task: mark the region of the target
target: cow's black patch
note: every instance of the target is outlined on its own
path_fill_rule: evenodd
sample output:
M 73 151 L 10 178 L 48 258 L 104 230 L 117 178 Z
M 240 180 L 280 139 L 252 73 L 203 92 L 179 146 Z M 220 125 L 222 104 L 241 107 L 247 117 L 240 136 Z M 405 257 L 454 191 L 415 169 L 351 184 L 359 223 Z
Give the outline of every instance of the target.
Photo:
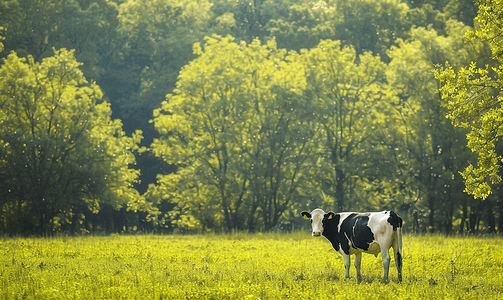
M 339 250 L 338 231 L 338 226 L 340 219 L 340 215 L 338 214 L 333 214 L 331 219 L 327 219 L 330 214 L 330 213 L 326 214 L 323 220 L 323 227 L 324 229 L 322 235 L 326 237 L 332 244 L 333 248 L 337 251 Z
M 398 252 L 396 258 L 396 260 L 397 268 L 400 269 L 402 268 L 402 257 L 400 252 Z
M 364 250 L 368 250 L 370 245 L 374 240 L 374 235 L 368 225 L 369 218 L 368 214 L 360 215 L 353 213 L 343 220 L 340 227 L 339 238 L 340 245 L 342 249 L 345 253 L 349 255 L 350 246 L 348 245 L 350 240 L 352 247 Z
M 350 246 L 349 244 L 350 240 L 352 247 L 364 250 L 368 250 L 370 245 L 374 240 L 374 236 L 371 230 L 368 226 L 369 214 L 359 214 L 353 213 L 343 220 L 340 226 L 340 230 L 339 231 L 340 214 L 334 214 L 331 220 L 326 217 L 330 214 L 326 214 L 323 223 L 324 229 L 323 234 L 332 244 L 333 248 L 337 251 L 341 248 L 344 252 L 349 255 Z
M 301 216 L 302 215 L 304 219 L 311 219 L 311 217 L 312 217 L 310 213 L 306 211 L 302 211 L 304 212 L 301 212 Z
M 392 225 L 394 231 L 398 230 L 396 229 L 402 227 L 403 220 L 395 213 L 396 212 L 390 211 L 390 216 L 387 220 L 390 225 Z

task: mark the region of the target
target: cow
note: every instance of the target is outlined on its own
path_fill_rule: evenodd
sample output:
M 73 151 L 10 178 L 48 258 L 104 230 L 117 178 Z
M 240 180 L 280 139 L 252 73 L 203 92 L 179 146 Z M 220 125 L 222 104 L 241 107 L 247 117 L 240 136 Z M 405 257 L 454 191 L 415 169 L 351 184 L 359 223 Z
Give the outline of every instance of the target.
M 312 236 L 317 237 L 322 235 L 330 241 L 334 249 L 343 256 L 345 268 L 345 278 L 349 278 L 350 263 L 350 256 L 355 255 L 354 265 L 356 269 L 358 283 L 361 282 L 361 274 L 360 270 L 362 253 L 368 253 L 377 256 L 380 251 L 384 269 L 383 282 L 387 282 L 388 278 L 390 260 L 391 260 L 389 252 L 391 246 L 394 251 L 394 258 L 398 273 L 398 280 L 402 282 L 402 220 L 394 211 L 388 211 L 364 213 L 348 212 L 337 213 L 331 212 L 326 213 L 321 209 L 315 209 L 311 213 L 304 211 L 300 214 L 304 217 L 302 218 L 311 220 L 312 228 Z

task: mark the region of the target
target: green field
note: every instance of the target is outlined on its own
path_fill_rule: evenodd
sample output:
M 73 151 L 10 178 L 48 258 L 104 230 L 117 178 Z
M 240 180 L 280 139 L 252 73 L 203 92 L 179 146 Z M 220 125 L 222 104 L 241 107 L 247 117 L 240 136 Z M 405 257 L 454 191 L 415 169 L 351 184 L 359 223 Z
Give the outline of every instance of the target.
M 393 260 L 390 269 L 390 282 L 381 283 L 382 269 L 381 258 L 364 254 L 362 264 L 362 283 L 357 283 L 353 265 L 350 279 L 345 280 L 342 256 L 335 252 L 325 238 L 312 238 L 308 232 L 282 235 L 276 234 L 186 235 L 160 236 L 161 235 L 60 237 L 50 238 L 0 238 L 0 299 L 239 299 L 320 299 L 324 298 L 343 299 L 492 299 L 503 299 L 503 239 L 499 237 L 480 237 L 404 236 L 404 276 L 402 284 L 397 282 L 397 273 Z

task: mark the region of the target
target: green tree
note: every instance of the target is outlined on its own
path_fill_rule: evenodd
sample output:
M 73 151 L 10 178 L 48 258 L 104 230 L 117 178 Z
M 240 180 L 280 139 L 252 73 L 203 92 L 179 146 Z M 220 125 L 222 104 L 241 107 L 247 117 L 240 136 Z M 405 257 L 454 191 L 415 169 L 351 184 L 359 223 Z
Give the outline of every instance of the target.
M 386 60 L 386 50 L 394 43 L 397 38 L 405 38 L 411 25 L 407 18 L 408 6 L 400 1 L 396 0 L 351 0 L 347 1 L 333 0 L 331 1 L 306 1 L 290 6 L 288 17 L 272 20 L 268 26 L 270 35 L 276 38 L 280 47 L 297 50 L 303 48 L 310 49 L 324 39 L 340 40 L 343 45 L 354 48 L 358 55 L 368 51 L 378 54 Z
M 63 20 L 60 9 L 64 6 L 62 1 L 57 0 L 45 2 L 45 6 L 41 1 L 22 1 L 12 0 L 0 2 L 0 7 L 2 15 L 1 25 L 5 27 L 6 31 L 6 56 L 12 51 L 17 51 L 22 57 L 31 54 L 37 61 L 46 51 L 50 51 L 51 47 L 55 46 L 54 41 L 58 39 L 57 28 L 57 23 Z
M 99 83 L 109 68 L 112 61 L 118 59 L 118 53 L 125 42 L 125 37 L 118 32 L 119 20 L 118 21 L 119 8 L 119 4 L 112 0 L 93 0 L 91 1 L 67 1 L 63 9 L 64 18 L 58 28 L 60 36 L 60 41 L 52 46 L 58 48 L 74 49 L 76 58 L 83 63 L 82 68 L 84 74 L 87 78 L 91 78 Z
M 117 30 L 119 22 L 117 17 L 119 12 L 119 6 L 114 0 L 103 0 L 81 1 L 74 0 L 64 1 L 51 0 L 47 1 L 30 0 L 26 1 L 9 0 L 0 2 L 0 13 L 8 17 L 0 19 L 0 23 L 5 29 L 6 56 L 13 50 L 20 56 L 32 55 L 38 63 L 42 58 L 52 55 L 52 48 L 74 49 L 77 60 L 83 63 L 81 68 L 87 78 L 91 78 L 100 84 L 109 98 L 114 98 L 114 87 L 119 84 L 113 80 L 115 62 L 121 58 L 120 51 L 126 39 Z
M 125 46 L 122 50 L 123 61 L 129 74 L 123 74 L 124 79 L 132 81 L 127 94 L 122 94 L 123 98 L 116 99 L 122 117 L 141 126 L 146 126 L 141 122 L 146 122 L 151 116 L 151 112 L 161 104 L 165 97 L 175 86 L 178 74 L 182 67 L 195 57 L 191 53 L 192 44 L 202 41 L 205 32 L 209 26 L 209 22 L 213 16 L 211 12 L 211 4 L 207 0 L 201 1 L 184 0 L 180 1 L 171 0 L 167 1 L 163 0 L 149 1 L 145 0 L 123 2 L 120 6 L 118 31 L 127 38 Z
M 386 84 L 385 69 L 386 65 L 376 56 L 366 53 L 357 57 L 356 51 L 348 47 L 342 47 L 340 41 L 322 41 L 317 47 L 302 52 L 306 71 L 306 92 L 315 107 L 315 118 L 322 128 L 318 137 L 320 142 L 322 158 L 319 175 L 319 181 L 324 183 L 323 192 L 335 199 L 335 209 L 342 211 L 349 209 L 355 209 L 359 202 L 354 192 L 366 177 L 368 170 L 375 167 L 380 158 L 367 156 L 371 154 L 382 153 L 383 147 L 382 139 L 391 124 L 395 122 L 393 112 L 389 103 L 395 96 Z M 368 149 L 379 148 L 375 152 Z
M 454 19 L 464 23 L 466 25 L 473 27 L 474 23 L 474 19 L 477 14 L 477 6 L 475 5 L 473 0 L 450 0 L 443 9 L 445 13 L 447 18 Z
M 439 85 L 432 72 L 435 66 L 449 59 L 459 66 L 470 59 L 473 55 L 478 55 L 483 49 L 481 44 L 463 43 L 463 35 L 469 28 L 458 21 L 450 20 L 445 25 L 445 36 L 438 33 L 432 26 L 412 28 L 410 40 L 399 40 L 397 47 L 393 47 L 387 52 L 391 59 L 388 72 L 388 79 L 400 95 L 401 104 L 395 107 L 402 117 L 403 129 L 401 133 L 403 142 L 400 148 L 405 158 L 403 170 L 408 179 L 406 187 L 407 191 L 415 191 L 409 201 L 416 201 L 409 212 L 413 214 L 412 221 L 417 228 L 417 220 L 422 216 L 429 221 L 425 225 L 430 232 L 441 229 L 448 233 L 452 231 L 454 221 L 459 218 L 466 219 L 459 215 L 459 211 L 466 212 L 467 207 L 463 207 L 466 199 L 460 192 L 460 178 L 457 172 L 470 157 L 470 153 L 463 146 L 465 131 L 454 128 L 445 117 L 447 111 L 438 89 Z
M 499 173 L 501 157 L 496 150 L 496 145 L 503 133 L 502 120 L 501 96 L 503 72 L 501 65 L 503 58 L 503 43 L 501 38 L 503 21 L 503 3 L 496 1 L 488 1 L 482 0 L 477 2 L 479 9 L 476 20 L 478 26 L 476 31 L 469 31 L 465 37 L 473 41 L 480 40 L 488 41 L 492 51 L 492 56 L 497 62 L 496 66 L 492 67 L 479 68 L 475 62 L 466 67 L 461 68 L 456 72 L 451 63 L 447 63 L 444 70 L 440 70 L 435 74 L 442 84 L 441 91 L 442 97 L 448 101 L 449 117 L 455 126 L 463 127 L 471 130 L 467 136 L 469 148 L 479 156 L 475 167 L 472 163 L 461 173 L 465 181 L 466 187 L 465 191 L 477 198 L 487 199 L 491 192 L 491 184 L 502 182 Z
M 266 0 L 210 0 L 214 5 L 213 10 L 216 15 L 221 16 L 216 20 L 220 23 L 223 21 L 223 17 L 228 20 L 232 19 L 232 26 L 228 27 L 231 31 L 223 32 L 213 32 L 221 35 L 230 34 L 234 36 L 238 41 L 242 40 L 250 43 L 255 39 L 266 40 L 269 34 L 268 30 L 270 21 L 276 19 L 281 19 L 287 16 L 288 8 L 292 3 L 297 1 L 281 0 L 274 1 Z
M 311 98 L 307 97 L 303 92 L 305 85 L 305 74 L 302 58 L 294 52 L 286 56 L 286 50 L 277 50 L 275 42 L 271 40 L 268 44 L 270 48 L 269 60 L 264 59 L 266 52 L 254 57 L 254 61 L 258 66 L 254 68 L 255 75 L 252 82 L 257 87 L 255 91 L 254 108 L 250 110 L 248 115 L 253 125 L 248 128 L 247 136 L 248 140 L 243 141 L 243 151 L 247 159 L 242 162 L 243 171 L 248 174 L 252 197 L 250 218 L 257 208 L 261 216 L 257 219 L 261 221 L 265 230 L 269 230 L 277 225 L 284 212 L 300 202 L 302 198 L 308 198 L 313 196 L 314 186 L 311 178 L 316 168 L 316 162 L 319 158 L 316 152 L 317 147 L 314 138 L 320 127 L 314 118 L 313 103 Z M 247 224 L 251 231 L 256 229 L 252 218 Z M 259 54 L 258 40 L 252 46 Z M 246 172 L 246 166 L 252 166 L 251 171 Z
M 20 59 L 14 52 L 8 56 L 0 69 L 0 146 L 1 205 L 4 217 L 13 211 L 19 216 L 26 216 L 35 223 L 31 229 L 39 233 L 46 233 L 66 219 L 70 222 L 77 221 L 84 206 L 96 212 L 105 204 L 118 208 L 131 204 L 135 209 L 142 202 L 137 191 L 131 187 L 140 172 L 128 167 L 136 162 L 132 151 L 137 151 L 142 132 L 137 132 L 131 137 L 126 136 L 122 130 L 122 123 L 118 120 L 112 120 L 110 105 L 102 100 L 102 92 L 96 84 L 87 82 L 82 73 L 72 51 L 56 50 L 54 56 L 45 58 L 41 63 L 36 63 L 32 56 Z
M 257 39 L 252 44 L 234 43 L 231 37 L 208 38 L 203 50 L 197 43 L 193 50 L 200 56 L 183 69 L 174 94 L 169 96 L 161 109 L 154 111 L 154 123 L 161 136 L 152 143 L 153 152 L 169 163 L 179 165 L 176 173 L 159 177 L 159 187 L 170 200 L 178 204 L 178 212 L 194 225 L 204 228 L 246 229 L 255 230 L 260 228 L 268 230 L 275 226 L 282 214 L 299 195 L 300 186 L 306 181 L 303 177 L 307 169 L 312 165 L 311 140 L 314 128 L 309 122 L 310 108 L 302 94 L 303 78 L 302 68 L 295 69 L 284 50 L 278 50 L 272 41 L 263 47 Z
M 75 56 L 84 63 L 83 68 L 86 76 L 98 79 L 114 51 L 115 30 L 117 26 L 117 20 L 118 6 L 114 1 L 100 0 L 81 2 L 75 0 L 63 1 L 56 0 L 44 1 L 31 0 L 25 1 L 10 0 L 0 3 L 0 12 L 7 17 L 2 17 L 1 25 L 6 28 L 6 55 L 14 50 L 21 56 L 32 55 L 38 61 L 44 57 L 52 55 L 52 48 L 62 48 L 75 49 Z
M 289 12 L 288 17 L 273 19 L 268 26 L 270 36 L 274 37 L 278 42 L 279 46 L 284 48 L 298 51 L 303 48 L 310 49 L 319 43 L 321 39 L 334 39 L 336 35 L 336 28 L 335 24 L 341 24 L 343 17 L 342 13 L 333 5 L 331 6 L 322 0 L 311 6 L 307 3 L 296 4 L 289 6 Z

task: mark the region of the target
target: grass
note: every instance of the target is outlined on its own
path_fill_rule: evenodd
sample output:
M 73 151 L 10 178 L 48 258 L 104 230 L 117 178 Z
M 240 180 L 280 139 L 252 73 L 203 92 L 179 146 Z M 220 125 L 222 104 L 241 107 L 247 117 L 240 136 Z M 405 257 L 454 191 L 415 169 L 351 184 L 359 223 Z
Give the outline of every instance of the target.
M 364 254 L 362 264 L 362 282 L 357 284 L 354 266 L 349 280 L 344 279 L 344 269 L 342 257 L 334 251 L 329 243 L 323 238 L 312 238 L 308 232 L 283 235 L 279 234 L 188 235 L 161 236 L 157 235 L 129 236 L 99 236 L 40 238 L 0 238 L 0 299 L 227 299 L 319 299 L 323 298 L 346 299 L 477 299 L 503 299 L 503 239 L 499 237 L 480 237 L 404 236 L 404 277 L 402 283 L 398 283 L 396 269 L 393 261 L 390 268 L 390 280 L 387 284 L 381 283 L 382 271 L 381 258 Z

